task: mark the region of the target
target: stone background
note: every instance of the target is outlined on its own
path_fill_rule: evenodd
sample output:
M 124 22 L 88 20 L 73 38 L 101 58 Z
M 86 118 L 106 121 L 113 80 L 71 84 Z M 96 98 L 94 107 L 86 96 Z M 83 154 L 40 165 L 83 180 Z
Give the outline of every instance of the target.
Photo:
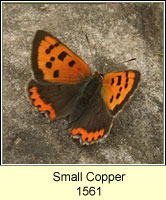
M 164 75 L 163 66 L 163 57 L 157 54 L 163 51 L 163 3 L 122 3 L 118 4 L 108 3 L 106 4 L 3 4 L 3 96 L 3 164 L 10 164 L 109 164 L 159 164 L 163 163 L 163 79 Z M 129 69 L 135 69 L 141 71 L 141 82 L 139 87 L 134 96 L 114 120 L 114 123 L 109 135 L 102 143 L 94 144 L 90 146 L 81 146 L 78 140 L 72 139 L 68 131 L 68 124 L 66 120 L 50 121 L 46 116 L 38 112 L 32 105 L 27 96 L 26 89 L 26 84 L 32 75 L 31 70 L 31 47 L 33 38 L 37 29 L 41 29 L 50 32 L 62 41 L 87 62 L 93 72 L 97 70 L 97 67 L 102 69 L 104 73 Z M 89 37 L 91 47 L 94 51 L 90 53 L 85 34 Z M 137 58 L 137 60 L 122 64 L 116 64 L 132 58 Z

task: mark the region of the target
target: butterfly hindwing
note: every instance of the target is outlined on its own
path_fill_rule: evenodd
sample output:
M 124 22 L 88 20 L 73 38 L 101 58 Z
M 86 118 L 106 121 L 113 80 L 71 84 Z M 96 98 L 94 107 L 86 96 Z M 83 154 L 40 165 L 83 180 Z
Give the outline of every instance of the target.
M 115 115 L 122 107 L 125 103 L 130 97 L 133 93 L 137 87 L 138 84 L 140 80 L 140 72 L 139 72 L 135 70 L 127 70 L 129 71 L 116 72 L 110 73 L 105 75 L 103 81 L 102 85 L 101 94 L 103 98 L 111 113 L 111 114 Z
M 94 96 L 91 100 L 89 104 L 87 106 L 85 110 L 79 119 L 72 123 L 72 136 L 79 138 L 80 138 L 80 142 L 83 144 L 90 144 L 103 138 L 109 131 L 111 125 L 112 119 L 111 114 L 110 116 L 109 111 L 105 105 L 105 104 L 101 96 L 97 96 L 97 97 Z
M 44 31 L 40 30 L 38 30 L 33 41 L 32 52 L 32 68 L 34 73 L 35 79 L 39 81 L 40 82 L 59 83 L 72 84 L 77 84 L 81 82 L 82 80 L 91 75 L 91 72 L 87 64 L 78 56 L 74 53 L 56 38 L 52 36 L 48 33 Z
M 73 104 L 79 92 L 79 87 L 76 85 L 53 85 L 55 84 L 48 85 L 50 84 L 45 85 L 40 84 L 37 82 L 33 80 L 31 80 L 28 85 L 29 96 L 32 101 L 34 106 L 38 107 L 38 110 L 42 112 L 44 112 L 44 111 L 48 112 L 50 120 L 51 119 L 56 119 L 61 117 L 65 117 L 69 115 Z

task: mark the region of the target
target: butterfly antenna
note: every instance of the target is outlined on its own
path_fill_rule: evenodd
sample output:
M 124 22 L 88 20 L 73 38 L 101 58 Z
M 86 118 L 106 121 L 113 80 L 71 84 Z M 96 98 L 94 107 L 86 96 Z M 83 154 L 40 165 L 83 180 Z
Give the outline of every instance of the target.
M 92 55 L 92 53 L 90 45 L 89 39 L 86 33 L 85 36 L 85 37 L 87 41 L 88 45 L 91 55 Z
M 94 55 L 92 51 L 92 50 L 89 39 L 86 33 L 85 36 L 85 37 L 87 41 L 89 49 L 91 56 L 93 64 L 95 65 Z
M 116 65 L 122 64 L 128 62 L 135 60 L 137 59 L 135 58 L 131 58 L 133 59 L 130 59 L 126 61 L 120 62 L 122 63 L 117 63 Z

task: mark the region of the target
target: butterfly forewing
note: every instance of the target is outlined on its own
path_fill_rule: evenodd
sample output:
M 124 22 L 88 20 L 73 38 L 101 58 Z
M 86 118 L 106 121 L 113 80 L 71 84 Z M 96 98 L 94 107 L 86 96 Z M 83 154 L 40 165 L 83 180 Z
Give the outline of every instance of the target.
M 92 75 L 91 74 L 90 68 L 88 66 L 80 57 L 73 53 L 73 52 L 57 39 L 48 33 L 44 31 L 39 30 L 37 32 L 33 42 L 32 53 L 32 66 L 35 78 L 39 81 L 42 82 L 60 83 L 71 84 L 77 84 L 79 83 L 88 76 Z
M 133 93 L 137 87 L 138 84 L 140 79 L 140 74 L 138 71 L 134 70 L 129 70 L 127 71 L 117 72 L 106 74 L 103 80 L 101 92 L 101 94 L 105 102 L 112 114 L 116 114 L 122 107 L 129 98 Z

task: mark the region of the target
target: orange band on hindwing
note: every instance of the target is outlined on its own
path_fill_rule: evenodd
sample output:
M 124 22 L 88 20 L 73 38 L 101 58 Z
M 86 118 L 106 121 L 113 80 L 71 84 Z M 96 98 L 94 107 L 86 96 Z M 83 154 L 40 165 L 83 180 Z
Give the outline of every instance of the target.
M 34 106 L 38 107 L 38 110 L 41 111 L 48 111 L 49 113 L 50 120 L 51 119 L 57 118 L 56 117 L 56 113 L 52 106 L 50 105 L 52 104 L 46 104 L 40 97 L 40 96 L 37 91 L 37 87 L 34 87 L 34 86 L 30 89 L 29 90 L 32 94 L 30 95 L 30 99 L 34 100 L 33 101 Z
M 89 132 L 86 130 L 82 128 L 74 128 L 72 131 L 72 135 L 75 136 L 80 134 L 81 136 L 82 142 L 85 142 L 87 140 L 88 142 L 97 141 L 99 137 L 103 137 L 104 133 L 104 129 L 98 130 L 100 131 L 93 132 Z

